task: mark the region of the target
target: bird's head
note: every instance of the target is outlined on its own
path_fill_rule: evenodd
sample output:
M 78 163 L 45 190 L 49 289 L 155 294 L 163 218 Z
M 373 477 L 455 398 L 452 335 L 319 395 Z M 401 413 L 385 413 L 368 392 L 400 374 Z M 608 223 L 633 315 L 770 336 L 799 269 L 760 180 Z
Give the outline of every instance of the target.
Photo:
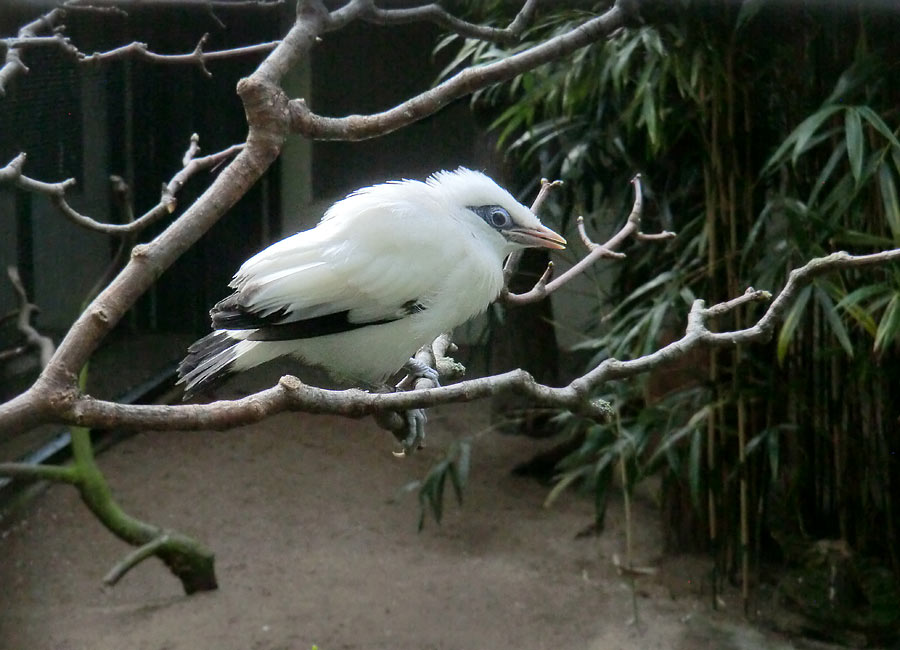
M 491 238 L 507 252 L 519 248 L 532 247 L 554 249 L 564 249 L 567 241 L 554 231 L 544 226 L 532 212 L 513 198 L 511 194 L 486 175 L 462 167 L 452 172 L 445 171 L 437 172 L 428 179 L 427 183 L 442 193 L 446 202 L 453 207 L 455 213 L 472 225 L 473 231 Z

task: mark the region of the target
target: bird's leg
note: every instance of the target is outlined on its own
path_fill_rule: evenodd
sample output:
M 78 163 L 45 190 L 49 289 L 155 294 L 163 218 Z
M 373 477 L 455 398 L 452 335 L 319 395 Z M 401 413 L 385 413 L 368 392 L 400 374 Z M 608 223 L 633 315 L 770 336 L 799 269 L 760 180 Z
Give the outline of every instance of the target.
M 424 409 L 418 408 L 405 411 L 406 429 L 406 437 L 400 440 L 403 450 L 396 455 L 406 455 L 416 449 L 422 449 L 425 445 L 425 424 L 428 418 Z M 431 382 L 434 387 L 440 387 L 440 377 L 438 371 L 427 363 L 413 356 L 404 364 L 403 369 L 409 374 L 397 384 L 396 389 L 401 390 L 412 388 L 417 388 L 418 380 L 423 379 Z
M 398 386 L 398 388 L 402 385 L 407 383 L 410 377 L 413 381 L 421 378 L 430 380 L 434 385 L 434 387 L 440 387 L 439 374 L 437 370 L 426 363 L 412 356 L 402 367 L 410 376 L 404 379 Z
M 424 426 L 427 419 L 424 409 L 412 409 L 408 411 L 391 411 L 375 412 L 374 417 L 379 426 L 391 432 L 400 444 L 400 448 L 393 452 L 395 456 L 403 457 L 417 449 L 425 448 L 425 431 Z
M 454 379 L 464 374 L 465 368 L 446 354 L 455 350 L 448 334 L 443 334 L 432 343 L 422 348 L 415 357 L 411 359 L 402 367 L 408 374 L 395 386 L 394 390 L 408 390 L 418 388 L 440 387 L 440 377 Z M 425 409 L 412 409 L 404 412 L 384 412 L 375 414 L 376 420 L 381 427 L 392 432 L 400 444 L 402 449 L 394 452 L 396 456 L 404 456 L 425 446 L 425 425 L 427 418 Z M 382 388 L 391 390 L 387 385 Z
M 406 411 L 407 429 L 407 437 L 401 443 L 403 450 L 403 455 L 410 453 L 416 449 L 423 449 L 425 446 L 425 425 L 427 418 L 425 409 L 418 408 Z

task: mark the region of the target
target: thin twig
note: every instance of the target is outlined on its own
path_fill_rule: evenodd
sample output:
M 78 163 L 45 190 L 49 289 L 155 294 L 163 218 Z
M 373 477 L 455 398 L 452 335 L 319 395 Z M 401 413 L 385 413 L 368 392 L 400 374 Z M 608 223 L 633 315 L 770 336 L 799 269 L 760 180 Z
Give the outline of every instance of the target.
M 208 39 L 208 34 L 204 34 L 199 41 L 192 52 L 184 54 L 161 54 L 150 50 L 147 44 L 137 41 L 103 52 L 96 52 L 89 55 L 79 52 L 77 56 L 79 61 L 88 64 L 112 61 L 127 58 L 141 59 L 155 63 L 180 65 L 187 64 L 196 64 L 207 77 L 212 77 L 211 73 L 206 66 L 207 62 L 272 51 L 281 41 L 274 41 L 227 49 L 207 52 L 203 49 Z
M 96 11 L 101 10 L 117 10 L 125 13 L 128 9 L 137 8 L 160 7 L 168 8 L 201 7 L 208 7 L 220 9 L 231 8 L 251 9 L 255 8 L 262 9 L 276 8 L 285 4 L 285 0 L 69 0 L 64 5 L 68 10 L 79 9 Z
M 410 8 L 386 9 L 377 7 L 374 0 L 354 0 L 364 7 L 360 18 L 364 21 L 381 25 L 392 25 L 423 21 L 431 22 L 448 31 L 453 32 L 463 37 L 506 44 L 512 44 L 518 41 L 525 28 L 532 22 L 539 0 L 527 0 L 510 24 L 505 28 L 495 28 L 468 22 L 452 15 L 436 3 Z
M 49 362 L 55 350 L 55 346 L 52 339 L 40 333 L 31 323 L 32 316 L 39 311 L 38 307 L 29 301 L 17 267 L 11 265 L 6 268 L 9 279 L 17 295 L 19 303 L 17 325 L 18 329 L 25 337 L 28 346 L 38 348 L 40 367 L 44 368 Z
M 536 215 L 549 195 L 551 191 L 560 187 L 564 184 L 561 180 L 550 181 L 542 177 L 539 191 L 530 208 L 531 212 Z M 517 250 L 510 254 L 504 265 L 503 274 L 503 285 L 504 289 L 508 287 L 510 280 L 517 270 L 520 263 L 523 252 L 522 250 Z M 545 273 L 545 277 L 548 272 L 552 273 L 552 266 L 548 264 L 548 269 Z
M 103 62 L 131 57 L 163 64 L 195 64 L 208 76 L 212 76 L 206 66 L 207 62 L 269 52 L 275 48 L 280 41 L 274 41 L 221 50 L 209 51 L 203 50 L 209 35 L 203 35 L 192 52 L 184 54 L 162 54 L 151 51 L 146 43 L 134 42 L 103 52 L 96 52 L 89 55 L 81 51 L 63 32 L 64 27 L 58 23 L 69 12 L 77 10 L 128 15 L 121 7 L 136 6 L 161 6 L 168 4 L 183 6 L 193 4 L 202 5 L 212 10 L 213 6 L 226 7 L 275 6 L 281 4 L 283 0 L 271 1 L 251 0 L 244 2 L 217 2 L 213 0 L 172 0 L 168 3 L 163 0 L 148 2 L 140 0 L 117 0 L 105 2 L 94 0 L 89 2 L 71 1 L 46 13 L 20 29 L 16 37 L 0 39 L 0 43 L 6 50 L 5 62 L 0 69 L 0 98 L 4 95 L 8 82 L 16 76 L 30 72 L 22 57 L 24 50 L 29 47 L 48 46 L 57 47 L 77 61 L 87 64 Z M 52 31 L 50 35 L 42 36 L 38 34 L 45 31 Z
M 7 84 L 18 75 L 28 73 L 29 69 L 22 59 L 23 49 L 23 43 L 35 38 L 39 32 L 52 29 L 57 20 L 64 15 L 64 10 L 60 8 L 55 8 L 19 29 L 17 38 L 12 45 L 6 45 L 6 54 L 4 63 L 0 70 L 0 97 L 5 96 Z
M 530 291 L 520 294 L 514 294 L 505 289 L 498 299 L 507 304 L 522 305 L 540 301 L 583 272 L 601 258 L 622 259 L 625 255 L 615 250 L 630 237 L 639 237 L 643 204 L 642 189 L 639 173 L 631 181 L 634 186 L 635 196 L 631 212 L 622 228 L 603 244 L 598 244 L 592 241 L 585 231 L 583 218 L 579 217 L 577 221 L 580 237 L 590 253 L 564 273 L 548 283 L 546 279 L 547 274 L 538 281 Z M 665 232 L 655 236 L 644 236 L 644 238 L 656 240 L 673 238 L 675 233 Z
M 22 345 L 0 350 L 0 362 L 3 362 L 22 356 L 27 353 L 29 349 L 27 345 Z
M 78 225 L 91 230 L 108 234 L 137 233 L 175 210 L 177 203 L 175 196 L 191 176 L 202 170 L 216 167 L 224 160 L 232 157 L 241 151 L 245 145 L 237 144 L 214 154 L 198 158 L 190 157 L 186 166 L 182 169 L 163 187 L 160 202 L 140 217 L 128 223 L 120 224 L 113 224 L 101 222 L 80 213 L 71 207 L 65 198 L 67 191 L 75 185 L 75 180 L 71 178 L 57 183 L 49 183 L 37 180 L 24 175 L 23 168 L 27 158 L 26 153 L 21 153 L 14 158 L 4 167 L 0 169 L 0 183 L 11 182 L 22 189 L 47 196 L 66 218 Z
M 120 235 L 116 252 L 85 297 L 85 305 L 103 290 L 115 277 L 127 261 L 131 251 L 136 243 L 139 232 L 136 230 L 125 232 Z M 122 223 L 129 224 L 135 221 L 130 189 L 123 178 L 116 175 L 111 175 L 110 180 L 113 195 L 123 215 Z

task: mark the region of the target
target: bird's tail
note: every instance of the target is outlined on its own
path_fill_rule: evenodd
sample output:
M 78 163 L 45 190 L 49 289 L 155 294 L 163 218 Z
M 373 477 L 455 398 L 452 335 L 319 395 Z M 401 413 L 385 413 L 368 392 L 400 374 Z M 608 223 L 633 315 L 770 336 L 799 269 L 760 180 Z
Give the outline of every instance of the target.
M 184 384 L 184 400 L 189 399 L 202 391 L 213 387 L 235 373 L 249 369 L 284 355 L 296 353 L 296 341 L 265 341 L 247 340 L 256 330 L 216 330 L 192 344 L 188 349 L 188 354 L 178 367 L 178 384 Z
M 195 342 L 188 348 L 188 354 L 178 366 L 178 384 L 184 384 L 184 400 L 188 400 L 198 393 L 214 386 L 223 381 L 237 370 L 234 366 L 237 358 L 237 345 L 242 341 L 229 335 L 228 331 L 216 330 Z

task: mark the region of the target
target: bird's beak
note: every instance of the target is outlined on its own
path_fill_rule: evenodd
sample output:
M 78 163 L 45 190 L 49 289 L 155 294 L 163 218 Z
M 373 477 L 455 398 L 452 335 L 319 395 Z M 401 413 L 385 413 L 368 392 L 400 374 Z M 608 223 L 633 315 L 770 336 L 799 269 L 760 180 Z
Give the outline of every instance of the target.
M 513 228 L 508 230 L 504 233 L 509 240 L 527 247 L 532 247 L 554 249 L 564 249 L 567 243 L 564 238 L 552 230 L 541 225 L 535 228 Z

